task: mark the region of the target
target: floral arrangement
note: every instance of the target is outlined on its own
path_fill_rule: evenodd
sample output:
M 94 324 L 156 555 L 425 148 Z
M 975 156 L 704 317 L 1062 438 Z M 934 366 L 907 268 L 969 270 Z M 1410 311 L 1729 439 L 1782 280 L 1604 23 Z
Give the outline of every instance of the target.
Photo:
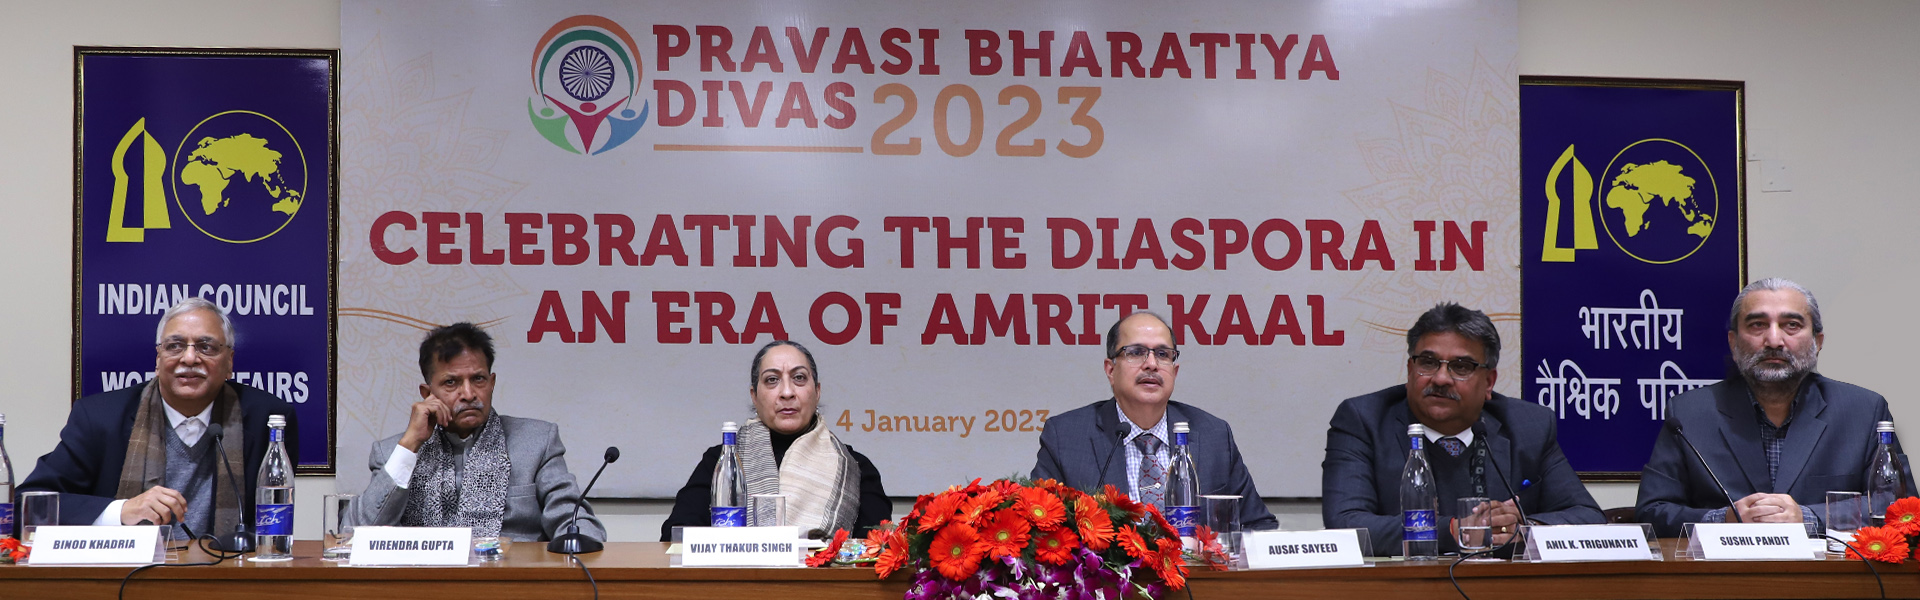
M 16 564 L 25 560 L 29 554 L 30 548 L 22 546 L 18 539 L 9 537 L 0 539 L 0 564 Z
M 1856 531 L 1853 541 L 1847 552 L 1847 558 L 1855 560 L 1871 560 L 1890 563 L 1902 563 L 1910 554 L 1910 538 L 1920 535 L 1920 498 L 1908 497 L 1893 502 L 1886 510 L 1884 525 L 1876 527 L 1863 527 Z
M 1109 485 L 1100 494 L 1087 494 L 1052 480 L 1002 480 L 983 485 L 979 480 L 918 498 L 912 511 L 896 526 L 886 524 L 870 533 L 854 561 L 871 560 L 877 576 L 883 579 L 904 568 L 914 569 L 906 600 L 931 600 L 951 598 L 1068 598 L 1078 600 L 1119 600 L 1126 597 L 1160 598 L 1166 591 L 1185 587 L 1186 561 L 1179 535 L 1154 506 L 1138 503 Z M 846 541 L 844 531 L 815 558 L 825 565 Z

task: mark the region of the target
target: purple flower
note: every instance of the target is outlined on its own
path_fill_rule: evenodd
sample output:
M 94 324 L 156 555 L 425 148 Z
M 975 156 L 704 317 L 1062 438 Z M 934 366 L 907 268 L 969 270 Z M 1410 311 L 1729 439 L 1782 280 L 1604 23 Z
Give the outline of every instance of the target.
M 1006 556 L 1001 559 L 1003 563 L 1007 566 L 1010 579 L 1016 581 L 1025 579 L 1024 562 L 1017 557 L 1013 556 Z

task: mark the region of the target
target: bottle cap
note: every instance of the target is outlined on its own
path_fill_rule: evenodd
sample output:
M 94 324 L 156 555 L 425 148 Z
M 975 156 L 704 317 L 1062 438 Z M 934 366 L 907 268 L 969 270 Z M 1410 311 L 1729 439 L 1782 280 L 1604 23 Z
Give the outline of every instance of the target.
M 1185 422 L 1177 422 L 1173 424 L 1172 432 L 1177 434 L 1182 433 L 1190 433 L 1189 423 Z
M 1408 426 L 1407 433 L 1410 436 L 1425 436 L 1426 430 L 1422 424 L 1415 423 Z
M 284 415 L 274 414 L 268 416 L 268 420 L 267 423 L 269 427 L 283 427 L 287 424 Z
M 1895 430 L 1893 422 L 1889 421 L 1880 421 L 1876 423 L 1876 432 L 1894 432 Z M 4 423 L 3 419 L 0 419 L 0 423 Z
M 736 423 L 730 421 L 728 422 L 723 422 L 722 427 L 722 433 L 731 432 L 738 432 L 738 427 Z

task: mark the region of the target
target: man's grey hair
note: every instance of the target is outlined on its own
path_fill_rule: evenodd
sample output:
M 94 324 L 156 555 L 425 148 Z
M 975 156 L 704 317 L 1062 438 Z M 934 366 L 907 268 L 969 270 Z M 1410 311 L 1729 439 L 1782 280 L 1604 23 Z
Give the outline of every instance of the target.
M 165 312 L 156 329 L 156 345 L 164 342 L 167 324 L 176 317 L 194 310 L 205 310 L 215 315 L 219 322 L 228 347 L 233 349 L 237 344 L 237 338 L 233 324 L 226 312 L 216 304 L 201 297 L 196 296 L 183 299 L 174 304 Z
M 1409 355 L 1411 356 L 1420 339 L 1431 333 L 1452 332 L 1481 343 L 1485 353 L 1485 368 L 1497 368 L 1501 343 L 1497 329 L 1490 319 L 1481 311 L 1469 309 L 1452 302 L 1442 302 L 1420 316 L 1414 326 L 1408 330 L 1406 337 Z
M 1814 294 L 1796 282 L 1782 278 L 1766 278 L 1749 284 L 1734 298 L 1727 323 L 1727 331 L 1735 331 L 1742 315 L 1744 302 L 1750 293 L 1763 290 L 1768 291 L 1793 290 L 1801 293 L 1809 305 L 1811 329 L 1814 334 L 1822 334 L 1824 330 L 1819 304 Z

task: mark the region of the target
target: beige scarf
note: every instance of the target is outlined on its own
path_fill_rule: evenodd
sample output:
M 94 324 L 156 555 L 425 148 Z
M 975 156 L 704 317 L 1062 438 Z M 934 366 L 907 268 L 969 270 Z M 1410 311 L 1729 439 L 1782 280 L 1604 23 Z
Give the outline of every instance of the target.
M 143 391 L 128 444 L 115 499 L 129 499 L 164 483 L 167 462 L 166 437 L 170 428 L 160 392 L 161 383 L 157 379 L 148 383 Z M 215 400 L 210 417 L 227 431 L 244 431 L 238 398 L 232 387 L 223 385 L 221 394 Z M 196 534 L 215 534 L 234 531 L 240 517 L 240 500 L 236 493 L 216 494 L 218 500 L 213 517 L 214 530 Z M 230 464 L 239 469 L 244 464 L 244 435 L 224 435 L 219 450 L 220 456 L 210 458 L 224 462 L 216 466 L 215 485 L 217 490 L 224 480 L 218 476 L 219 470 Z
M 851 452 L 816 418 L 816 426 L 793 441 L 775 471 L 769 430 L 759 419 L 750 420 L 741 429 L 739 443 L 743 473 L 749 494 L 783 494 L 787 497 L 786 510 L 788 523 L 799 527 L 803 536 L 814 538 L 831 537 L 837 529 L 854 530 L 859 508 L 860 472 Z

